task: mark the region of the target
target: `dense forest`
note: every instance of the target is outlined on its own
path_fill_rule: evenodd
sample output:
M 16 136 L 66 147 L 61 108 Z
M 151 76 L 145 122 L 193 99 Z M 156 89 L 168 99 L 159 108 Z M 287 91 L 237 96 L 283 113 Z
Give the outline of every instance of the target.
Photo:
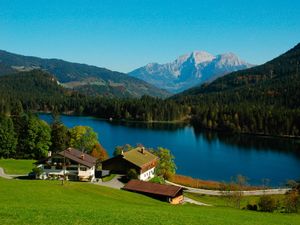
M 211 129 L 225 130 L 237 132 L 262 134 L 271 135 L 279 135 L 300 136 L 300 122 L 300 44 L 299 44 L 284 54 L 262 65 L 245 70 L 235 72 L 218 79 L 212 83 L 193 88 L 171 98 L 178 103 L 192 106 L 192 123 L 196 126 Z
M 49 125 L 45 121 L 41 120 L 36 116 L 31 114 L 27 114 L 23 112 L 18 113 L 10 116 L 0 115 L 0 158 L 11 158 L 40 159 L 46 157 L 49 151 L 56 152 L 64 150 L 68 147 L 74 147 L 90 154 L 102 161 L 108 158 L 108 154 L 98 141 L 98 136 L 90 127 L 84 126 L 76 126 L 69 129 L 59 121 L 58 117 L 54 118 L 53 123 Z
M 37 111 L 84 115 L 89 115 L 109 119 L 143 121 L 188 121 L 198 128 L 220 130 L 241 133 L 287 136 L 300 136 L 300 73 L 299 69 L 300 53 L 300 44 L 281 56 L 263 65 L 249 69 L 232 73 L 213 82 L 191 89 L 167 99 L 163 99 L 146 96 L 139 98 L 114 98 L 99 96 L 88 96 L 77 91 L 63 88 L 51 74 L 38 70 L 34 70 L 0 77 L 0 113 L 6 115 L 14 115 L 22 111 L 28 112 Z
M 122 119 L 144 121 L 164 121 L 183 120 L 185 116 L 189 115 L 190 107 L 184 106 L 179 106 L 174 100 L 165 100 L 148 96 L 144 96 L 140 98 L 116 98 L 88 96 L 84 95 L 79 92 L 66 89 L 59 85 L 54 77 L 49 74 L 39 70 L 34 70 L 29 72 L 24 72 L 16 74 L 0 77 L 0 113 L 9 115 L 21 109 L 27 111 L 41 111 L 48 112 L 52 111 L 64 113 L 70 113 L 80 115 L 90 115 L 105 118 Z

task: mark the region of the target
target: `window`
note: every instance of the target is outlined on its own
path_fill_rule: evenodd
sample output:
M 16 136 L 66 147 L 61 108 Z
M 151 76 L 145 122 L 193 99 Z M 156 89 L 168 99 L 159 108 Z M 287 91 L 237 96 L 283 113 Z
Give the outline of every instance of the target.
M 55 169 L 58 170 L 62 169 L 62 165 L 57 165 L 56 164 Z
M 85 167 L 80 167 L 80 171 L 87 171 L 87 168 Z
M 51 169 L 51 166 L 49 165 L 44 165 L 44 169 Z
M 73 170 L 74 171 L 78 170 L 78 168 L 74 166 L 70 167 L 68 167 L 68 170 Z

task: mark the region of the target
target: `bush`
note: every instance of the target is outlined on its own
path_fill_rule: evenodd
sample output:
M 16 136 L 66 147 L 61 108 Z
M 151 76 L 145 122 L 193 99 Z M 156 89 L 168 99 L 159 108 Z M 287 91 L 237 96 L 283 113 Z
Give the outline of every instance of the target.
M 278 204 L 275 199 L 271 196 L 267 195 L 264 195 L 260 197 L 259 202 L 258 204 L 261 211 L 268 212 L 272 212 L 277 209 L 278 205 Z
M 257 211 L 257 205 L 256 204 L 252 205 L 251 204 L 247 204 L 247 210 Z
M 156 176 L 154 177 L 150 180 L 148 181 L 154 183 L 165 184 L 165 180 L 161 177 L 160 176 Z
M 137 179 L 138 178 L 138 174 L 136 170 L 134 169 L 130 169 L 130 171 L 129 169 L 127 173 L 127 177 L 129 180 L 133 179 Z
M 288 192 L 285 197 L 284 203 L 285 207 L 285 212 L 289 213 L 298 212 L 298 208 L 300 208 L 300 197 L 297 191 L 295 190 L 291 190 L 293 191 Z

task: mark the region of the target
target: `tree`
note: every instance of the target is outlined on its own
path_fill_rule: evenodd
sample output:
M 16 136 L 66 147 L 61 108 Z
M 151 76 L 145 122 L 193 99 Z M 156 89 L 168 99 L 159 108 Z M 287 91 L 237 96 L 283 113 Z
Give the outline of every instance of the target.
M 92 152 L 91 153 L 92 156 L 96 158 L 101 162 L 109 158 L 107 151 L 106 151 L 100 143 L 97 143 L 93 148 Z
M 21 138 L 25 138 L 23 140 L 23 146 L 24 157 L 27 158 L 36 158 L 36 159 L 44 157 L 47 155 L 49 148 L 51 144 L 51 130 L 49 126 L 45 121 L 41 120 L 34 116 L 30 116 L 28 122 L 27 129 L 24 136 Z
M 240 208 L 240 204 L 242 199 L 243 199 L 243 193 L 244 187 L 247 183 L 247 177 L 240 175 L 238 175 L 232 179 L 234 190 L 231 195 L 231 199 L 235 204 L 237 208 Z
M 300 206 L 300 198 L 299 194 L 297 190 L 294 189 L 290 191 L 285 195 L 284 203 L 285 207 L 285 211 L 289 213 L 296 212 L 298 212 L 298 210 Z
M 291 190 L 287 193 L 286 193 L 284 201 L 285 209 L 285 211 L 289 213 L 294 212 L 298 212 L 298 210 L 300 207 L 300 182 L 298 181 L 293 180 L 289 180 L 287 184 L 287 186 L 291 188 Z
M 98 143 L 98 139 L 97 135 L 93 130 L 91 127 L 85 126 L 76 126 L 70 129 L 70 146 L 76 148 L 77 148 L 88 153 L 90 153 L 95 145 L 96 144 Z
M 175 174 L 176 170 L 176 166 L 174 160 L 175 157 L 171 154 L 171 151 L 165 148 L 159 147 L 157 149 L 153 150 L 150 151 L 157 156 L 158 156 L 159 159 L 158 164 L 156 168 L 156 174 L 163 177 L 163 178 L 168 179 L 173 175 Z
M 12 119 L 9 117 L 3 116 L 1 117 L 0 118 L 0 157 L 4 157 L 8 158 L 13 155 L 15 154 L 16 150 L 17 140 L 16 133 L 15 133 Z
M 51 151 L 53 152 L 57 152 L 65 150 L 68 146 L 69 139 L 68 130 L 66 126 L 60 122 L 55 120 L 51 127 L 51 140 L 52 144 L 50 148 Z
M 134 148 L 134 147 L 128 144 L 127 144 L 123 146 L 119 146 L 115 147 L 115 149 L 113 153 L 113 156 L 117 156 L 121 154 L 122 154 L 122 152 L 130 151 L 130 150 Z

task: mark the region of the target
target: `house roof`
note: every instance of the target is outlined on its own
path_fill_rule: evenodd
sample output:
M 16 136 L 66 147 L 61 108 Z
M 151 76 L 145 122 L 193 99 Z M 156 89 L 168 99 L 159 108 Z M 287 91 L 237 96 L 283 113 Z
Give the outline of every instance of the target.
M 84 153 L 81 151 L 77 149 L 69 147 L 65 150 L 55 154 L 55 155 L 59 155 L 65 157 L 78 163 L 84 165 L 88 167 L 92 167 L 96 164 L 97 160 L 98 159 L 94 157 L 89 155 L 89 154 Z M 35 164 L 38 164 L 43 163 L 53 156 L 50 156 L 50 157 L 40 160 Z
M 148 151 L 143 148 L 145 147 L 138 147 L 136 148 L 131 150 L 123 153 L 123 158 L 137 166 L 141 168 L 142 167 L 146 164 L 147 164 L 157 159 L 158 157 Z
M 94 166 L 96 164 L 97 158 L 96 158 L 77 149 L 69 147 L 65 150 L 58 153 L 60 155 L 70 159 L 83 165 L 90 167 Z
M 183 189 L 182 187 L 171 185 L 160 184 L 148 182 L 137 180 L 131 180 L 122 188 L 125 190 L 131 191 L 148 194 L 152 194 L 169 197 L 175 197 L 177 193 Z

